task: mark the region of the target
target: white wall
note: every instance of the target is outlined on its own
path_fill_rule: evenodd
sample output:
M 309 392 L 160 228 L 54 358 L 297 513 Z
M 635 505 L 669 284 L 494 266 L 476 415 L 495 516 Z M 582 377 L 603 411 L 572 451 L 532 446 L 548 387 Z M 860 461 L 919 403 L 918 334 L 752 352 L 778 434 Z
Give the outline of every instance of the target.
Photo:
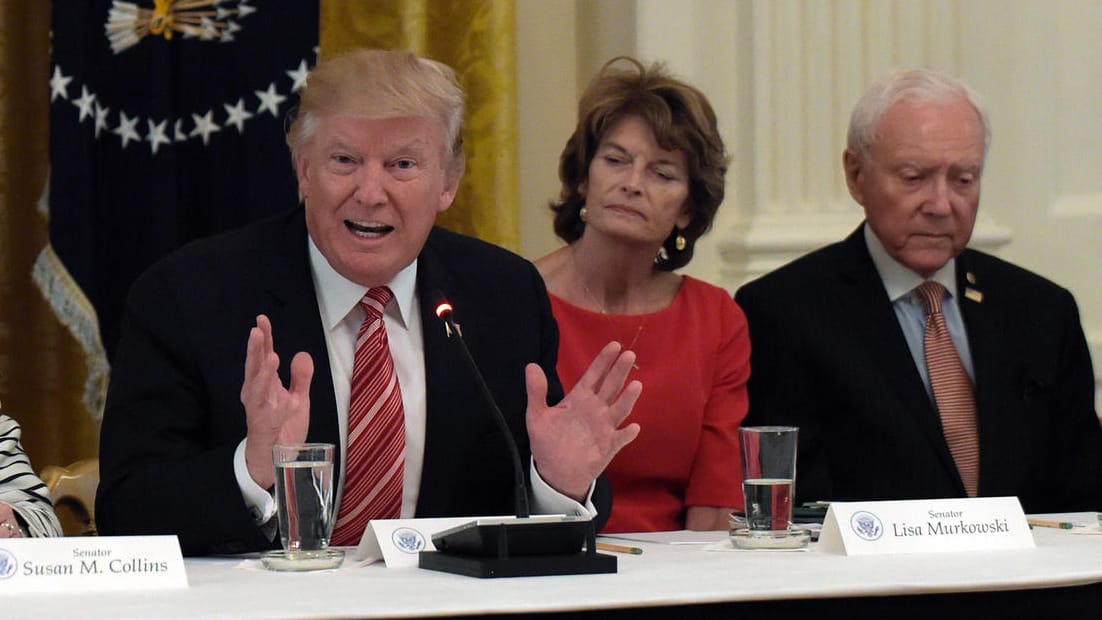
M 552 232 L 552 221 L 548 203 L 558 195 L 557 163 L 559 154 L 574 126 L 578 94 L 576 61 L 578 44 L 575 26 L 575 6 L 573 0 L 518 0 L 516 4 L 517 34 L 518 138 L 521 245 L 523 254 L 533 260 L 557 247 L 557 239 Z
M 523 252 L 532 259 L 557 246 L 546 205 L 557 193 L 557 155 L 573 127 L 578 92 L 607 58 L 624 53 L 667 62 L 673 71 L 705 90 L 716 108 L 724 137 L 734 157 L 726 199 L 711 234 L 700 242 L 694 262 L 684 271 L 734 290 L 742 282 L 811 249 L 843 237 L 862 217 L 845 192 L 840 163 L 849 108 L 872 79 L 891 66 L 922 65 L 951 71 L 971 83 L 987 100 L 994 133 L 985 176 L 980 220 L 972 243 L 1035 271 L 1071 289 L 1078 301 L 1098 374 L 1102 378 L 1102 203 L 1102 20 L 1102 3 L 1083 0 L 572 0 L 517 0 Z

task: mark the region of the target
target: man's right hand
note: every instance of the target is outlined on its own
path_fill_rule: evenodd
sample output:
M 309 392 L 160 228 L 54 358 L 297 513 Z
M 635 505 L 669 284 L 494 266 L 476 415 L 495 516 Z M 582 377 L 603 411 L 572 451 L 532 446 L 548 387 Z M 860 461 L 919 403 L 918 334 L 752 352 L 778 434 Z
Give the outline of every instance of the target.
M 245 448 L 245 459 L 250 476 L 261 488 L 268 489 L 274 485 L 274 471 L 272 449 L 273 445 L 301 443 L 305 441 L 309 423 L 309 389 L 315 367 L 309 353 L 298 352 L 292 360 L 290 389 L 285 388 L 278 374 L 279 358 L 274 349 L 271 323 L 266 315 L 258 315 L 256 326 L 250 330 L 241 399 L 246 411 L 247 433 Z

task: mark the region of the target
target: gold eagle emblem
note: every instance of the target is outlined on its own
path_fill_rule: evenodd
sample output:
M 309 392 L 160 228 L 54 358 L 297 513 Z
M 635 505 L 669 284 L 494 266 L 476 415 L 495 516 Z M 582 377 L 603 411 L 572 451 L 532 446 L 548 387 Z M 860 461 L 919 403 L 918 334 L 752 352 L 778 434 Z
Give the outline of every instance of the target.
M 234 3 L 230 0 L 154 0 L 153 8 L 140 6 L 135 2 L 115 0 L 110 8 L 104 27 L 112 50 L 116 55 L 137 44 L 148 35 L 161 36 L 166 40 L 172 40 L 176 32 L 187 38 L 196 38 L 206 41 L 230 42 L 241 27 L 235 20 L 245 17 L 258 10 L 244 0 Z M 232 7 L 222 6 L 233 3 Z

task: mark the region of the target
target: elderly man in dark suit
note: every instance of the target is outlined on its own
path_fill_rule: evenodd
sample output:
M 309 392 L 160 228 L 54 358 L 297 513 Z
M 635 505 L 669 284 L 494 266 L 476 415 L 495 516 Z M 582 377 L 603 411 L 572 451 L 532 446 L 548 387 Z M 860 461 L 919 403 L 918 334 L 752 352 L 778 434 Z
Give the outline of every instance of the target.
M 749 424 L 792 424 L 801 427 L 796 497 L 800 500 L 877 500 L 1018 495 L 1026 512 L 1102 509 L 1102 432 L 1095 409 L 1091 361 L 1072 294 L 1048 280 L 982 252 L 966 249 L 975 221 L 989 133 L 986 114 L 973 91 L 960 81 L 932 71 L 913 70 L 890 73 L 866 93 L 853 110 L 843 164 L 850 194 L 865 210 L 866 221 L 846 239 L 811 253 L 739 289 L 735 297 L 749 319 L 752 347 Z
M 132 287 L 102 426 L 97 521 L 101 534 L 178 534 L 185 555 L 247 551 L 277 546 L 272 527 L 273 445 L 309 441 L 336 443 L 337 521 L 333 544 L 355 544 L 369 518 L 512 514 L 514 477 L 509 453 L 481 392 L 434 312 L 437 290 L 448 298 L 465 339 L 506 419 L 530 474 L 534 511 L 607 516 L 608 502 L 591 497 L 594 480 L 616 452 L 638 434 L 638 425 L 619 427 L 640 392 L 639 382 L 624 383 L 635 357 L 612 343 L 599 354 L 582 383 L 564 397 L 555 373 L 557 331 L 542 281 L 532 264 L 497 247 L 434 227 L 435 216 L 450 207 L 464 169 L 461 133 L 463 97 L 450 67 L 406 53 L 362 50 L 321 63 L 310 76 L 288 138 L 304 208 L 186 247 L 153 267 Z

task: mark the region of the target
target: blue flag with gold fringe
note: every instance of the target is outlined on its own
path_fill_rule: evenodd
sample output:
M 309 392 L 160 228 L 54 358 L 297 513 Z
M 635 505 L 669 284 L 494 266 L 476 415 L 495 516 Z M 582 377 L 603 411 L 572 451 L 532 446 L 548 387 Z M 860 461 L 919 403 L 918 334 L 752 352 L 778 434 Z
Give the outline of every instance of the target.
M 85 403 L 97 417 L 101 412 L 109 359 L 114 349 L 125 298 L 131 282 L 153 262 L 188 241 L 239 226 L 297 202 L 296 182 L 284 138 L 288 115 L 310 68 L 316 63 L 318 40 L 318 0 L 53 0 L 50 90 L 50 180 L 47 198 L 51 247 L 39 255 L 34 278 L 59 316 L 88 352 L 90 373 Z

